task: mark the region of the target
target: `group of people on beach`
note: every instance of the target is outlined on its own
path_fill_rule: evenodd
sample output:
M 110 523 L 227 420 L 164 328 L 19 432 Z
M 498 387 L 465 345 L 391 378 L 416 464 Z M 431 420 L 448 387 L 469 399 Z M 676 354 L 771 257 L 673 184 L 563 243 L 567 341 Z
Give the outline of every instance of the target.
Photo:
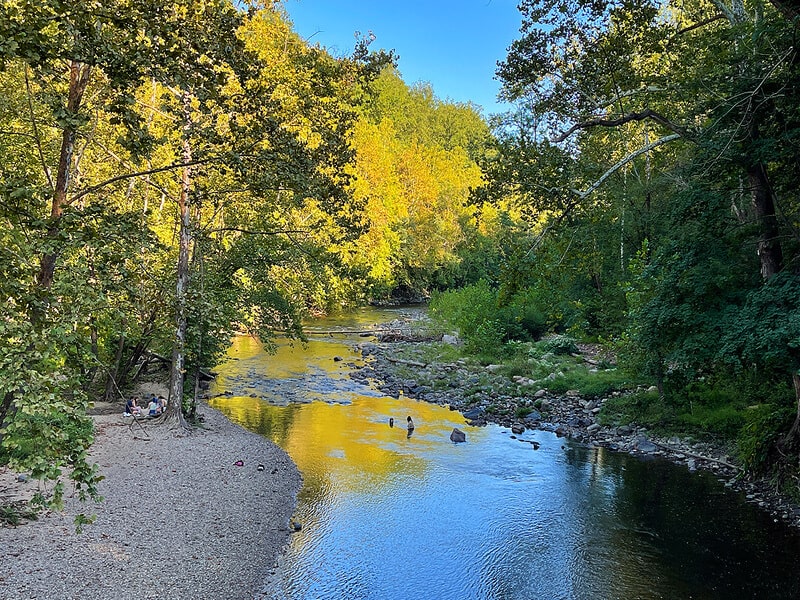
M 153 395 L 146 407 L 139 407 L 140 400 L 138 396 L 131 396 L 126 402 L 125 411 L 124 416 L 147 416 L 152 417 L 161 415 L 166 410 L 167 400 L 162 396 Z

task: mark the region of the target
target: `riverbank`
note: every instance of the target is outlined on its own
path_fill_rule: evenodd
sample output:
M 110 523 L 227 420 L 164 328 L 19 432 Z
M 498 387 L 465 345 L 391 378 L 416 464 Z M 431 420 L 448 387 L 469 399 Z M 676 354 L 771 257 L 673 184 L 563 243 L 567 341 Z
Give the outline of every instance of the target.
M 513 437 L 528 429 L 549 431 L 581 443 L 644 457 L 658 457 L 684 466 L 691 471 L 702 470 L 711 472 L 728 487 L 743 494 L 747 501 L 769 512 L 775 520 L 800 528 L 800 506 L 777 492 L 769 481 L 747 478 L 736 459 L 723 444 L 712 441 L 700 442 L 673 437 L 665 438 L 636 425 L 606 427 L 597 420 L 608 398 L 585 398 L 575 389 L 562 394 L 552 393 L 545 388 L 531 389 L 530 396 L 518 396 L 495 391 L 508 388 L 508 383 L 493 365 L 481 366 L 462 359 L 450 364 L 429 363 L 423 359 L 413 360 L 415 341 L 377 341 L 360 344 L 361 353 L 369 362 L 363 367 L 352 366 L 351 378 L 362 383 L 376 386 L 384 394 L 394 397 L 402 395 L 444 406 L 462 413 L 469 424 L 479 426 L 490 422 L 509 428 Z M 484 389 L 493 390 L 482 394 L 475 394 L 473 389 L 479 380 Z M 410 355 L 412 360 L 398 360 L 397 357 Z
M 76 498 L 67 498 L 64 513 L 48 513 L 16 527 L 0 527 L 0 597 L 6 600 L 79 598 L 85 600 L 113 598 L 117 600 L 208 598 L 240 599 L 261 598 L 261 588 L 290 536 L 289 522 L 301 483 L 300 473 L 285 452 L 264 438 L 231 423 L 220 413 L 203 405 L 204 427 L 181 437 L 151 422 L 139 428 L 115 406 L 112 414 L 94 414 L 96 437 L 89 462 L 97 462 L 104 477 L 98 486 L 103 502 L 82 504 Z M 14 479 L 0 485 L 6 494 L 29 495 L 36 484 Z M 73 518 L 78 513 L 97 516 L 95 522 L 76 534 Z

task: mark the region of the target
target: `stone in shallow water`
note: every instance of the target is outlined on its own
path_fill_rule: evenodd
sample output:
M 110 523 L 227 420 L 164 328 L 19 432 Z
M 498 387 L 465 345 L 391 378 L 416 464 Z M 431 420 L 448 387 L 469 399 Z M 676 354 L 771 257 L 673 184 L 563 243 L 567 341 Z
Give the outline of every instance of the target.
M 450 435 L 450 440 L 455 443 L 466 442 L 466 437 L 465 433 L 457 428 L 454 428 Z

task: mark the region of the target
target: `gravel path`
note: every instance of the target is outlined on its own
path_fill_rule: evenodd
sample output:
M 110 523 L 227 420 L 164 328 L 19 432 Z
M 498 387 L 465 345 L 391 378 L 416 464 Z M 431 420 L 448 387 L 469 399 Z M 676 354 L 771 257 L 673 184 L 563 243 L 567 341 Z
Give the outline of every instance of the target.
M 5 600 L 24 599 L 118 599 L 255 599 L 289 538 L 289 523 L 302 477 L 287 455 L 274 444 L 237 426 L 209 407 L 203 407 L 206 428 L 180 438 L 156 424 L 145 425 L 152 439 L 144 441 L 141 430 L 130 429 L 121 414 L 95 416 L 96 440 L 91 456 L 106 477 L 99 485 L 103 503 L 83 505 L 75 499 L 67 499 L 65 514 L 53 513 L 16 528 L 0 527 L 0 598 Z M 72 521 L 75 513 L 97 514 L 96 522 L 77 535 Z M 35 482 L 15 485 L 34 487 Z M 233 464 L 241 459 L 243 466 Z

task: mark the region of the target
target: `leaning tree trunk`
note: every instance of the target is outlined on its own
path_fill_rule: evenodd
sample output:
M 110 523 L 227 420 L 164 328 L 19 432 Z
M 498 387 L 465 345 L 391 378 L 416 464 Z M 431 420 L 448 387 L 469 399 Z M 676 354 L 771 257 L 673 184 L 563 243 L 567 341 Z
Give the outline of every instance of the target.
M 192 181 L 192 173 L 189 164 L 192 159 L 190 140 L 191 118 L 189 93 L 184 93 L 182 97 L 184 117 L 183 160 L 185 165 L 182 171 L 180 192 L 178 201 L 179 209 L 179 248 L 176 283 L 176 333 L 173 342 L 169 396 L 165 420 L 183 428 L 188 428 L 182 412 L 183 391 L 185 371 L 184 367 L 187 324 L 186 305 L 186 294 L 188 290 L 190 276 L 189 269 L 189 258 L 191 241 L 190 196 Z

